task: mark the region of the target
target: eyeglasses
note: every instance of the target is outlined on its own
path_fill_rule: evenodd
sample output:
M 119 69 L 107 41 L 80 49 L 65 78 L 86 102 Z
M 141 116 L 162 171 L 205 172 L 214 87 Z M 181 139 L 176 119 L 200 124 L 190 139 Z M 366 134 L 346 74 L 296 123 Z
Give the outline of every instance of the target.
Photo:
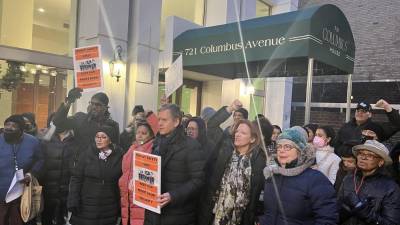
M 104 106 L 105 105 L 99 102 L 95 102 L 89 101 L 89 103 L 91 106 L 100 107 Z
M 363 159 L 372 160 L 378 158 L 380 157 L 373 154 L 371 154 L 360 152 L 358 152 L 357 157 L 359 157 Z
M 294 147 L 295 149 L 295 147 L 289 144 L 283 144 L 285 145 L 278 144 L 276 147 L 278 152 L 280 150 L 288 151 L 292 150 Z

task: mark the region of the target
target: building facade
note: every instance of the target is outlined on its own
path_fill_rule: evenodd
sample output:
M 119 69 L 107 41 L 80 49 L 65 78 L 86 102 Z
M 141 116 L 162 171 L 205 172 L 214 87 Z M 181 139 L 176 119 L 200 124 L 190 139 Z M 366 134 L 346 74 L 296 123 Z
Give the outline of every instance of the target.
M 399 3 L 392 0 L 381 1 L 373 0 L 360 3 L 352 3 L 359 1 L 277 0 L 121 0 L 114 1 L 100 0 L 61 0 L 57 1 L 41 0 L 0 0 L 0 78 L 10 77 L 20 82 L 19 87 L 0 88 L 0 105 L 8 106 L 0 111 L 0 120 L 4 120 L 9 114 L 31 111 L 38 115 L 39 125 L 43 127 L 49 113 L 54 112 L 65 96 L 68 89 L 73 88 L 72 48 L 100 44 L 102 49 L 105 86 L 104 91 L 110 96 L 110 110 L 112 117 L 122 125 L 129 123 L 131 111 L 134 105 L 141 104 L 147 109 L 154 110 L 158 109 L 160 98 L 165 90 L 165 72 L 174 60 L 173 41 L 177 36 L 187 30 L 224 24 L 293 11 L 315 4 L 331 3 L 336 5 L 344 12 L 350 23 L 356 40 L 356 66 L 354 74 L 353 95 L 354 101 L 362 97 L 357 95 L 359 85 L 362 89 L 379 80 L 381 87 L 390 83 L 391 90 L 387 94 L 397 93 L 395 89 L 399 75 L 400 55 Z M 184 112 L 194 115 L 199 115 L 201 109 L 207 106 L 218 108 L 231 102 L 236 98 L 240 99 L 249 110 L 251 119 L 258 113 L 265 114 L 273 123 L 286 127 L 304 122 L 305 80 L 288 78 L 247 79 L 226 80 L 204 73 L 197 73 L 183 70 L 184 84 L 170 97 L 172 102 L 179 104 Z M 344 122 L 344 112 L 339 106 L 346 102 L 347 76 L 314 78 L 314 96 L 311 101 L 322 103 L 339 103 L 328 110 L 320 106 L 312 108 L 311 122 L 319 122 L 319 112 L 327 111 L 336 115 Z M 119 81 L 112 77 L 109 64 L 116 57 L 117 49 L 121 49 L 121 59 L 124 64 L 124 70 Z M 74 106 L 73 111 L 85 111 L 92 93 L 86 93 Z M 338 95 L 325 94 L 330 90 L 344 90 Z M 15 73 L 22 70 L 25 80 L 19 80 Z M 371 11 L 375 12 L 373 17 L 368 15 Z

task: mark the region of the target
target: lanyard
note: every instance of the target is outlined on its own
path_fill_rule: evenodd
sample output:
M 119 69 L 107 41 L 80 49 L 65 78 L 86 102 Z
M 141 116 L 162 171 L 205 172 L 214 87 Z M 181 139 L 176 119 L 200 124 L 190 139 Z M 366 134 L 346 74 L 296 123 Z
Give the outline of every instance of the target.
M 18 171 L 19 170 L 17 160 L 17 152 L 19 151 L 19 147 L 21 146 L 13 144 L 12 146 L 13 154 L 14 163 L 15 167 L 15 171 Z
M 361 181 L 358 187 L 357 185 L 356 176 L 357 168 L 354 173 L 353 179 L 354 185 L 354 189 L 356 194 L 358 195 L 359 192 L 363 184 L 365 176 L 362 176 Z

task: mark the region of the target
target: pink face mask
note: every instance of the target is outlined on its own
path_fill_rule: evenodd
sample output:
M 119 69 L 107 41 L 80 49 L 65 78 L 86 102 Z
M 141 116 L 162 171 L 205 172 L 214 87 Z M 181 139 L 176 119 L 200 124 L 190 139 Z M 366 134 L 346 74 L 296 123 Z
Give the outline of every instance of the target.
M 326 146 L 325 140 L 322 138 L 318 136 L 315 136 L 313 140 L 313 145 L 318 148 L 322 148 L 322 147 Z

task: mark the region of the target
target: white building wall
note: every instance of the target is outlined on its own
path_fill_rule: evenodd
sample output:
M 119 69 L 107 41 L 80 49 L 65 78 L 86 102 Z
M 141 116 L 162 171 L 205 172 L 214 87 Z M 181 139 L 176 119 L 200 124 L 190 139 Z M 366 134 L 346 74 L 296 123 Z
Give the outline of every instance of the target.
M 102 48 L 105 87 L 103 91 L 110 97 L 110 110 L 112 118 L 120 124 L 121 131 L 129 120 L 133 106 L 137 104 L 142 104 L 145 109 L 156 110 L 157 105 L 158 85 L 158 65 L 160 34 L 161 0 L 120 0 L 116 1 L 100 0 L 86 0 L 80 1 L 79 14 L 78 31 L 77 35 L 78 39 L 78 46 L 85 46 L 89 45 L 100 44 Z M 126 64 L 126 71 L 118 82 L 110 76 L 108 63 L 113 59 L 117 44 L 123 48 L 122 59 Z M 87 93 L 80 99 L 76 105 L 76 111 L 86 111 L 87 105 L 91 97 L 95 93 Z

